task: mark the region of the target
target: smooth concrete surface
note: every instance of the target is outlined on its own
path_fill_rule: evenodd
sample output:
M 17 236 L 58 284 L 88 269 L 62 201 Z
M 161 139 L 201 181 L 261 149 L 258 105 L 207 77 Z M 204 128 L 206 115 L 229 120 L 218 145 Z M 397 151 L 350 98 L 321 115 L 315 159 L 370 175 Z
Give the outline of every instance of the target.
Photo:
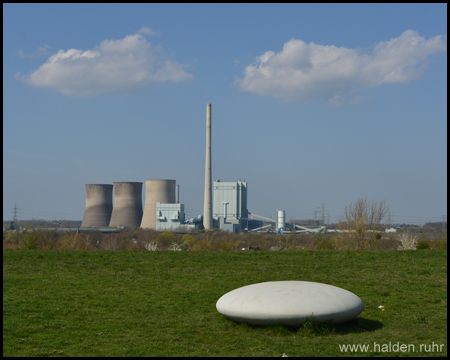
M 112 227 L 123 227 L 136 228 L 140 226 L 143 214 L 142 203 L 142 182 L 114 182 L 114 202 L 113 209 L 109 226 Z
M 203 224 L 205 229 L 212 229 L 213 225 L 212 218 L 212 172 L 211 149 L 211 104 L 207 104 L 207 114 L 206 137 L 206 146 L 205 169 L 205 178 L 204 197 L 204 201 Z
M 146 180 L 146 194 L 144 210 L 142 220 L 140 227 L 143 228 L 156 229 L 156 207 L 157 207 L 156 203 L 159 202 L 163 204 L 175 204 L 175 188 L 176 182 L 175 180 L 155 179 Z
M 106 227 L 109 225 L 113 207 L 112 200 L 113 185 L 109 184 L 86 184 L 86 204 L 85 211 L 81 227 L 84 228 L 97 228 Z
M 216 306 L 219 313 L 235 321 L 259 325 L 265 325 L 276 324 L 296 326 L 301 324 L 313 316 L 315 321 L 319 323 L 324 322 L 339 323 L 347 321 L 358 316 L 364 309 L 364 305 L 361 299 L 353 293 L 341 288 L 326 284 L 302 281 L 278 281 L 260 283 L 242 287 L 229 292 L 224 295 L 217 301 Z

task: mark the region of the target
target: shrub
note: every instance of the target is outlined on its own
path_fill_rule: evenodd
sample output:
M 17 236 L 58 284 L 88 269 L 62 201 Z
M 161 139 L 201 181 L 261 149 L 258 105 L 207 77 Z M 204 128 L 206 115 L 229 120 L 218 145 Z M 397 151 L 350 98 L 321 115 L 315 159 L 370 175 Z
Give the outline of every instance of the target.
M 98 248 L 103 238 L 103 233 L 99 231 L 85 231 L 87 232 L 82 232 L 81 234 L 84 239 L 84 241 L 88 244 L 93 248 Z
M 103 238 L 100 244 L 100 248 L 106 250 L 117 250 L 119 246 L 120 242 L 120 239 L 119 239 L 117 234 L 106 234 Z
M 175 242 L 174 242 L 169 246 L 168 250 L 173 251 L 181 251 L 182 249 L 179 244 L 178 244 Z
M 174 244 L 174 236 L 172 232 L 168 231 L 164 231 L 163 233 L 159 235 L 157 239 L 157 243 L 159 248 L 167 249 L 173 242 Z
M 233 240 L 229 241 L 221 241 L 213 242 L 211 245 L 211 249 L 209 250 L 228 251 L 237 250 L 240 248 L 236 248 L 236 245 L 237 241 L 231 241 Z
M 23 239 L 23 234 L 17 230 L 11 230 L 7 232 L 6 237 L 4 232 L 4 237 L 3 242 L 9 244 L 19 244 L 21 239 L 22 237 Z
M 192 250 L 196 251 L 203 250 L 211 250 L 211 245 L 209 241 L 205 239 L 202 239 L 198 241 L 192 246 Z
M 157 251 L 158 249 L 157 242 L 154 240 L 151 241 L 146 243 L 145 242 L 144 247 L 149 251 Z
M 335 248 L 338 250 L 357 250 L 359 247 L 358 241 L 355 237 L 351 236 L 349 236 L 348 237 L 349 233 L 342 232 L 344 233 L 339 233 L 335 238 Z
M 38 240 L 36 249 L 43 250 L 50 250 L 57 249 L 61 233 L 62 232 L 45 230 L 46 231 L 42 231 Z
M 27 249 L 33 250 L 37 248 L 38 242 L 38 240 L 42 234 L 40 231 L 28 231 L 24 233 L 24 237 L 22 238 L 22 242 L 20 245 L 20 247 Z
M 412 234 L 408 232 L 407 232 L 400 234 L 399 239 L 401 243 L 401 244 L 398 248 L 398 250 L 416 250 L 419 239 L 418 235 Z
M 429 241 L 431 250 L 432 249 L 436 249 L 447 250 L 447 236 L 448 235 L 444 234 L 439 238 L 435 239 Z
M 194 236 L 193 236 L 190 234 L 184 234 L 180 241 L 182 250 L 186 250 L 194 245 L 195 241 Z
M 92 250 L 93 248 L 89 243 L 88 244 L 79 233 L 74 233 L 70 234 L 70 233 L 62 237 L 58 243 L 58 248 L 62 250 Z
M 334 250 L 335 247 L 333 241 L 329 239 L 319 239 L 317 243 L 317 250 Z
M 398 240 L 397 240 L 394 238 L 388 237 L 390 238 L 382 238 L 379 240 L 377 240 L 373 249 L 376 250 L 389 250 L 398 249 L 399 243 L 398 245 Z
M 430 245 L 429 241 L 424 240 L 420 240 L 419 242 L 418 240 L 417 246 L 417 250 L 430 249 Z

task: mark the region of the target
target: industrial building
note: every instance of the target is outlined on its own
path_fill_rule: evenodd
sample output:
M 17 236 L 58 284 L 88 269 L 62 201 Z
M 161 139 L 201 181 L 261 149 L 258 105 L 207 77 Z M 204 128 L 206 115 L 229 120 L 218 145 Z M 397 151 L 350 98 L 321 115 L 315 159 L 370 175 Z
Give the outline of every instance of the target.
M 219 229 L 232 232 L 249 231 L 268 231 L 282 233 L 286 233 L 288 225 L 291 232 L 321 231 L 322 229 L 310 229 L 293 224 L 287 224 L 285 220 L 285 212 L 281 210 L 277 211 L 277 221 L 272 219 L 249 212 L 247 206 L 247 181 L 230 182 L 212 181 L 211 131 L 212 127 L 211 104 L 206 105 L 206 142 L 204 200 L 204 208 L 203 215 L 185 220 L 185 205 L 179 203 L 179 193 L 175 199 L 176 180 L 162 179 L 146 179 L 145 205 L 143 210 L 142 203 L 142 182 L 114 182 L 114 185 L 104 184 L 86 184 L 86 207 L 82 224 L 83 228 L 122 227 L 153 229 L 159 231 L 171 231 L 183 228 L 190 228 Z M 112 192 L 114 188 L 114 205 L 112 199 Z M 252 219 L 256 217 L 263 220 Z
M 213 184 L 213 212 L 212 216 L 214 221 L 214 228 L 219 228 L 226 231 L 238 232 L 247 228 L 248 213 L 247 204 L 247 183 L 242 181 L 234 182 L 220 182 L 220 180 L 216 180 Z
M 242 181 L 236 182 L 220 182 L 219 180 L 212 183 L 212 142 L 211 138 L 212 120 L 212 105 L 207 103 L 206 112 L 206 139 L 205 174 L 204 197 L 204 203 L 203 224 L 205 229 L 209 229 L 218 228 L 227 231 L 235 232 L 248 230 L 250 225 L 257 227 L 261 226 L 260 220 L 253 224 L 249 224 L 247 204 L 247 183 Z
M 114 202 L 113 209 L 109 226 L 112 227 L 126 227 L 135 228 L 140 226 L 143 217 L 142 200 L 142 182 L 114 182 Z
M 86 206 L 81 228 L 127 227 L 134 228 L 139 227 L 152 229 L 160 231 L 171 230 L 175 230 L 185 223 L 184 204 L 179 204 L 177 199 L 175 203 L 175 180 L 151 180 L 146 180 L 146 189 L 145 210 L 142 209 L 142 182 L 114 182 L 114 185 L 106 184 L 86 184 Z M 193 226 L 186 226 L 199 228 L 198 219 Z M 113 188 L 114 190 L 114 206 L 113 203 Z
M 184 204 L 171 204 L 156 202 L 156 230 L 159 231 L 174 230 L 182 226 L 185 221 Z
M 107 184 L 86 184 L 86 205 L 81 228 L 100 228 L 109 226 L 113 207 L 112 198 L 113 185 Z
M 114 185 L 86 184 L 86 206 L 82 226 L 86 228 L 105 227 L 129 227 L 134 228 L 138 227 L 163 231 L 176 229 L 185 224 L 184 204 L 179 204 L 179 199 L 175 200 L 175 180 L 159 179 L 147 179 L 146 184 L 145 201 L 144 210 L 142 206 L 142 182 L 113 182 Z M 200 228 L 203 220 L 203 227 L 211 230 L 216 222 L 222 228 L 237 231 L 242 228 L 240 223 L 242 216 L 246 216 L 246 184 L 230 185 L 230 189 L 237 186 L 239 190 L 231 191 L 222 187 L 217 193 L 217 198 L 229 201 L 231 204 L 229 210 L 229 216 L 222 214 L 220 208 L 216 212 L 215 222 L 213 224 L 212 207 L 211 154 L 211 104 L 207 104 L 207 133 L 205 179 L 205 205 L 204 210 L 206 215 L 187 221 L 186 227 Z M 114 205 L 112 199 L 112 192 L 114 188 Z
M 166 204 L 175 204 L 175 188 L 176 182 L 175 180 L 155 179 L 146 180 L 146 191 L 145 206 L 143 216 L 140 225 L 141 228 L 145 228 L 157 230 L 157 203 Z

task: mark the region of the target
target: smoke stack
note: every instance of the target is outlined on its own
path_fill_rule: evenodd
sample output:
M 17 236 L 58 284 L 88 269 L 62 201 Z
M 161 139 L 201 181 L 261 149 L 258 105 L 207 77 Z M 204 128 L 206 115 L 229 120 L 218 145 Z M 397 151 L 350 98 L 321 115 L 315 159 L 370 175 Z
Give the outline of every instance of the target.
M 179 185 L 177 185 L 177 194 L 176 203 L 179 204 Z
M 212 176 L 211 153 L 211 104 L 207 104 L 207 115 L 206 138 L 206 154 L 205 169 L 204 208 L 203 224 L 205 229 L 212 229 Z

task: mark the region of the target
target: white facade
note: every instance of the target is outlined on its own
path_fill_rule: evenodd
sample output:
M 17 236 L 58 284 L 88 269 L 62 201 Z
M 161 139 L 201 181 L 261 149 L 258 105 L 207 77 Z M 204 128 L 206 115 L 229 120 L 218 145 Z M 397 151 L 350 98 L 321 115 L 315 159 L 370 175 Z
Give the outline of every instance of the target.
M 170 231 L 174 230 L 182 225 L 185 220 L 184 204 L 165 204 L 158 202 L 156 204 L 156 231 L 164 231 L 168 230 Z
M 283 210 L 277 210 L 277 231 L 284 231 L 286 230 L 285 223 L 285 211 Z
M 247 183 L 242 181 L 234 182 L 225 182 L 215 181 L 213 184 L 213 217 L 216 221 L 220 218 L 224 218 L 227 220 L 239 219 L 248 217 L 247 202 Z
M 213 217 L 215 225 L 214 226 L 226 231 L 238 232 L 247 227 L 248 210 L 247 207 L 247 183 L 242 181 L 234 182 L 221 182 L 218 180 L 213 183 Z

